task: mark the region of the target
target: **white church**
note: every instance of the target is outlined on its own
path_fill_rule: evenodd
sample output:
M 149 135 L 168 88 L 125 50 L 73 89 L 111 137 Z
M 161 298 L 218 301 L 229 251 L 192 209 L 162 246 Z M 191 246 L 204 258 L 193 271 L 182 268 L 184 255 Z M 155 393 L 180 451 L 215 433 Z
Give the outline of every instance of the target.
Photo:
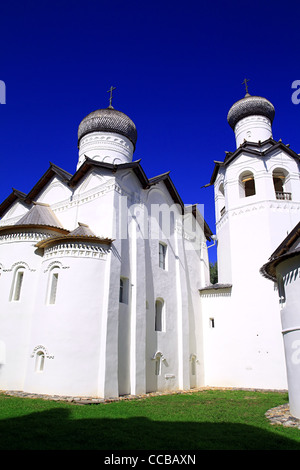
M 78 161 L 75 173 L 71 174 L 52 163 L 28 194 L 14 189 L 0 206 L 0 389 L 53 395 L 101 397 L 106 398 L 169 390 L 184 390 L 205 386 L 218 386 L 287 389 L 287 384 L 277 285 L 260 275 L 260 269 L 274 250 L 299 221 L 300 206 L 299 155 L 281 141 L 274 140 L 272 134 L 274 107 L 267 99 L 248 94 L 233 105 L 228 114 L 228 122 L 235 134 L 236 148 L 222 161 L 216 161 L 210 184 L 215 188 L 216 232 L 209 228 L 196 205 L 185 206 L 168 173 L 149 178 L 144 172 L 140 160 L 133 159 L 137 138 L 136 126 L 127 115 L 110 106 L 90 113 L 80 123 L 78 130 Z M 218 265 L 218 284 L 210 285 L 208 246 L 217 243 Z

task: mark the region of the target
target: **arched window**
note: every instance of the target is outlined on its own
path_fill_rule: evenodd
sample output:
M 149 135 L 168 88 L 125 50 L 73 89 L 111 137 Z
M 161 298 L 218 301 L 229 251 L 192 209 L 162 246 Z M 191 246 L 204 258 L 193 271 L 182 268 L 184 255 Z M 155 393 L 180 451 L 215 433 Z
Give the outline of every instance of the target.
M 167 247 L 164 243 L 160 242 L 159 243 L 159 267 L 165 270 L 166 268 L 166 257 Z
M 163 355 L 160 351 L 157 351 L 153 357 L 152 359 L 155 361 L 155 375 L 157 376 L 161 375 L 162 367 L 162 362 L 165 361 L 165 357 Z
M 292 198 L 291 192 L 289 192 L 287 186 L 288 173 L 285 169 L 276 168 L 273 172 L 273 181 L 276 198 L 276 199 L 287 200 L 291 200 Z
M 43 351 L 39 351 L 36 353 L 35 370 L 37 372 L 41 372 L 44 370 L 45 356 L 44 352 Z
M 13 301 L 20 301 L 21 297 L 21 293 L 23 282 L 24 275 L 25 271 L 25 267 L 24 266 L 20 266 L 15 270 L 13 278 L 13 282 L 11 290 L 10 300 Z
M 161 357 L 159 354 L 155 361 L 155 375 L 157 375 L 157 376 L 161 374 Z
M 220 217 L 222 217 L 225 213 L 226 209 L 225 204 L 225 197 L 224 186 L 223 182 L 219 185 L 218 192 L 218 198 L 219 202 L 218 204 L 220 212 Z
M 56 303 L 57 291 L 58 282 L 60 269 L 59 266 L 55 266 L 50 270 L 49 275 L 48 287 L 47 302 L 49 304 L 54 304 Z
M 240 186 L 240 196 L 243 197 L 248 197 L 256 194 L 255 183 L 255 181 L 253 173 L 249 171 L 247 171 L 241 174 L 239 182 Z
M 164 322 L 164 303 L 163 299 L 157 299 L 155 303 L 155 331 L 164 331 L 165 327 Z
M 191 371 L 191 375 L 194 376 L 196 375 L 196 355 L 192 354 L 190 357 Z

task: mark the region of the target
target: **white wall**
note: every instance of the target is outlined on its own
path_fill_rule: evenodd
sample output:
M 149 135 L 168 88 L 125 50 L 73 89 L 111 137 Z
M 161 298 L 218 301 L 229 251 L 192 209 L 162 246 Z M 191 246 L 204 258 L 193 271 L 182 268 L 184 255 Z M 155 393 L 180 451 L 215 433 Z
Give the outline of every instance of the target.
M 299 268 L 300 254 L 279 263 L 276 269 L 277 280 L 282 283 L 282 289 L 279 290 L 280 299 L 278 295 L 278 307 L 281 313 L 282 330 L 284 345 L 287 373 L 290 413 L 297 418 L 300 418 L 300 327 L 299 291 L 300 285 Z

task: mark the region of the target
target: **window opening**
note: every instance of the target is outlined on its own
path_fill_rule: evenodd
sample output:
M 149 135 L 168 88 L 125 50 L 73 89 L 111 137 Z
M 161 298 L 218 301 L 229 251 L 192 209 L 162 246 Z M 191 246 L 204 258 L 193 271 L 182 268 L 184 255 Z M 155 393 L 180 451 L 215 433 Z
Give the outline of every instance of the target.
M 159 243 L 159 267 L 163 269 L 166 269 L 166 252 L 167 246 L 165 244 L 161 243 Z
M 15 301 L 19 301 L 21 296 L 21 291 L 23 282 L 24 274 L 24 270 L 23 268 L 19 268 L 15 273 L 14 279 L 13 282 L 13 289 L 12 293 L 11 300 Z
M 56 300 L 57 287 L 58 281 L 58 272 L 54 272 L 56 273 L 52 273 L 51 286 L 49 302 L 51 304 L 55 304 Z
M 122 278 L 121 276 L 120 280 L 119 297 L 119 302 L 127 304 L 128 302 L 128 279 L 126 278 Z
M 255 183 L 254 176 L 251 172 L 247 172 L 242 176 L 241 181 L 244 191 L 244 196 L 247 197 L 251 196 L 256 194 Z
M 273 181 L 276 197 L 276 199 L 285 200 L 292 200 L 292 196 L 290 192 L 287 192 L 285 186 L 286 180 L 286 176 L 287 176 L 285 171 L 278 169 L 273 171 Z
M 119 302 L 123 303 L 124 289 L 124 282 L 122 278 L 120 280 L 119 300 Z
M 45 355 L 43 351 L 38 351 L 36 355 L 36 359 L 35 370 L 37 372 L 42 372 L 44 369 Z
M 162 300 L 156 300 L 155 305 L 155 331 L 163 331 L 163 307 L 164 305 Z
M 59 274 L 59 269 L 61 269 L 57 266 L 52 267 L 52 268 L 49 273 L 48 288 L 46 302 L 50 305 L 52 305 L 56 303 L 57 299 L 57 293 Z

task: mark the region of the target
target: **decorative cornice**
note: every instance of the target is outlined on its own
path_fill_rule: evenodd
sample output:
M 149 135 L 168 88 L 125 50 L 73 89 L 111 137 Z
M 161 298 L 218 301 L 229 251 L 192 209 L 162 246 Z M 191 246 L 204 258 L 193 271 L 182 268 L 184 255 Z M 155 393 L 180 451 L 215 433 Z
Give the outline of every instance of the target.
M 110 251 L 110 249 L 104 249 L 103 247 L 94 245 L 91 243 L 82 243 L 73 241 L 73 243 L 60 243 L 54 246 L 48 247 L 45 250 L 44 254 L 44 258 L 47 259 L 55 257 L 73 257 L 78 258 L 101 259 L 106 259 L 107 255 Z

